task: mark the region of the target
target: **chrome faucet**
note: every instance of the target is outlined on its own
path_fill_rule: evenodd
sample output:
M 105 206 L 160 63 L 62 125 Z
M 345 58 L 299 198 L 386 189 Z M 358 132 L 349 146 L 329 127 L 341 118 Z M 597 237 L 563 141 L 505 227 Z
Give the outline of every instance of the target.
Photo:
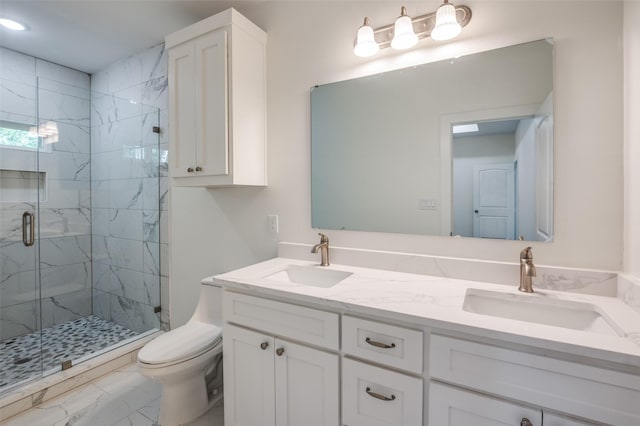
M 536 276 L 536 268 L 533 262 L 533 254 L 530 247 L 527 247 L 521 251 L 520 256 L 520 282 L 518 290 L 524 292 L 533 293 L 532 278 Z
M 320 243 L 314 245 L 311 250 L 311 253 L 317 253 L 320 249 L 321 257 L 321 262 L 320 266 L 329 266 L 329 241 L 328 236 L 322 233 L 317 234 L 321 237 Z

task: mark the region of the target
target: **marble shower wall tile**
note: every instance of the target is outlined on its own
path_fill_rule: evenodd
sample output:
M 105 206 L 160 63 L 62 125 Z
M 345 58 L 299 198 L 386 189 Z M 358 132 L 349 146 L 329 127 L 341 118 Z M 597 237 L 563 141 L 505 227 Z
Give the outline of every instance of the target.
M 38 95 L 38 108 L 39 116 L 41 120 L 64 122 L 89 127 L 90 125 L 90 100 L 87 98 L 83 98 L 71 95 L 62 94 L 55 91 L 40 88 Z
M 160 327 L 159 314 L 153 313 L 153 307 L 121 296 L 111 295 L 111 320 L 120 325 L 136 332 L 143 332 L 151 329 Z
M 51 145 L 53 151 L 66 152 L 71 152 L 89 154 L 90 152 L 90 127 L 62 122 L 58 122 L 56 123 L 59 134 L 57 143 Z
M 29 56 L 7 49 L 0 47 L 0 62 L 3 66 L 0 66 L 0 78 L 6 80 L 30 85 L 35 87 L 36 81 L 36 58 Z
M 42 324 L 43 328 L 47 328 L 83 317 L 91 315 L 92 309 L 90 301 L 92 300 L 92 293 L 91 289 L 61 294 L 60 296 L 42 297 Z
M 37 106 L 36 101 L 36 86 L 3 79 L 0 79 L 0 110 L 6 112 L 17 115 L 28 117 L 32 119 L 36 117 Z
M 51 238 L 42 238 L 40 241 L 40 267 L 56 266 L 60 266 L 77 263 L 91 262 L 91 239 L 90 235 L 79 235 L 77 236 Z
M 91 209 L 91 192 L 90 183 L 86 181 L 47 179 L 45 199 L 40 204 L 41 208 L 56 209 L 82 208 L 87 209 Z
M 87 98 L 88 100 L 91 82 L 91 77 L 86 73 L 63 66 L 51 62 L 36 58 L 35 61 L 36 73 L 39 78 L 50 82 L 54 82 L 62 84 L 66 86 L 71 86 L 82 90 Z M 69 93 L 69 88 L 67 87 L 62 89 L 64 93 Z
M 2 274 L 10 274 L 23 271 L 35 270 L 36 266 L 36 261 L 35 250 L 31 247 L 25 247 L 21 238 L 18 240 L 12 240 L 4 239 L 0 240 L 0 266 L 2 270 Z M 6 214 L 3 210 L 2 215 Z
M 29 302 L 35 300 L 37 296 L 36 278 L 37 280 L 36 270 L 34 270 L 11 273 L 7 274 L 3 272 L 0 276 L 0 308 Z
M 165 174 L 159 166 L 164 163 L 166 169 L 166 157 L 158 146 L 166 130 L 161 122 L 161 110 L 167 110 L 166 55 L 163 45 L 158 45 L 116 63 L 92 76 L 92 101 L 91 106 L 92 128 L 92 162 L 94 286 L 99 292 L 99 298 L 94 297 L 94 303 L 101 303 L 93 308 L 104 312 L 108 304 L 109 318 L 124 326 L 137 330 L 159 327 L 159 315 L 153 313 L 153 307 L 161 303 L 160 294 L 163 249 L 161 245 L 163 218 L 160 213 L 162 197 L 158 179 Z M 162 126 L 160 135 L 152 131 L 155 126 Z M 109 304 L 105 302 L 106 294 L 110 295 Z
M 3 307 L 0 311 L 0 341 L 32 332 L 38 330 L 38 304 L 34 301 Z

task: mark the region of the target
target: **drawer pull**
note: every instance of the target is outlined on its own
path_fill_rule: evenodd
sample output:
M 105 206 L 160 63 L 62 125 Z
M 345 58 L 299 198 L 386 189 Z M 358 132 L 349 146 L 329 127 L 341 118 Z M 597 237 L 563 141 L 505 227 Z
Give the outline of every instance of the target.
M 520 426 L 533 426 L 533 425 L 528 418 L 522 418 L 521 423 L 520 421 Z
M 374 392 L 371 391 L 370 387 L 367 387 L 365 391 L 369 395 L 377 399 L 384 401 L 392 401 L 396 399 L 396 396 L 392 394 L 390 397 Z
M 260 347 L 262 350 L 266 350 L 268 348 L 269 344 L 269 342 L 265 341 L 260 344 Z
M 285 350 L 285 349 L 281 347 L 281 348 L 276 349 L 276 352 L 277 356 L 282 356 L 284 354 Z
M 372 346 L 385 349 L 389 349 L 394 348 L 396 347 L 395 343 L 391 343 L 391 345 L 390 345 L 380 342 L 372 340 L 368 337 L 365 340 L 365 342 Z

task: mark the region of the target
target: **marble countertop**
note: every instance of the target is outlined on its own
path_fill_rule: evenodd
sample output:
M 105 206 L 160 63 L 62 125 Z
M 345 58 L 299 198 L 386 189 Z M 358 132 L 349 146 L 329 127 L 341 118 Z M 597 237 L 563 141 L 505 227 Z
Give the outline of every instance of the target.
M 353 273 L 332 287 L 325 288 L 295 283 L 278 279 L 279 273 L 290 265 L 317 266 L 317 262 L 278 257 L 210 278 L 222 284 L 225 289 L 252 293 L 254 295 L 288 299 L 346 313 L 383 317 L 430 327 L 444 329 L 556 351 L 640 367 L 640 315 L 620 299 L 614 297 L 569 293 L 551 290 L 536 290 L 532 295 L 519 292 L 515 286 L 374 269 L 334 264 L 323 269 Z M 561 303 L 566 300 L 592 304 L 600 314 L 608 318 L 619 327 L 620 336 L 583 331 L 468 312 L 462 308 L 468 288 L 502 293 L 507 298 L 529 297 L 537 303 Z

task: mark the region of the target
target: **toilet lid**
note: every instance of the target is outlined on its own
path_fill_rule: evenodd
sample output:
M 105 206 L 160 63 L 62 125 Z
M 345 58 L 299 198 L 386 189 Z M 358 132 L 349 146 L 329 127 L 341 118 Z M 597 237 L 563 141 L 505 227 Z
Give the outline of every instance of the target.
M 200 354 L 217 345 L 221 338 L 221 328 L 212 324 L 203 323 L 196 321 L 192 321 L 183 326 L 179 327 L 164 334 L 154 339 L 145 345 L 140 351 L 138 355 L 138 361 L 148 364 L 162 364 L 175 362 L 191 358 Z

